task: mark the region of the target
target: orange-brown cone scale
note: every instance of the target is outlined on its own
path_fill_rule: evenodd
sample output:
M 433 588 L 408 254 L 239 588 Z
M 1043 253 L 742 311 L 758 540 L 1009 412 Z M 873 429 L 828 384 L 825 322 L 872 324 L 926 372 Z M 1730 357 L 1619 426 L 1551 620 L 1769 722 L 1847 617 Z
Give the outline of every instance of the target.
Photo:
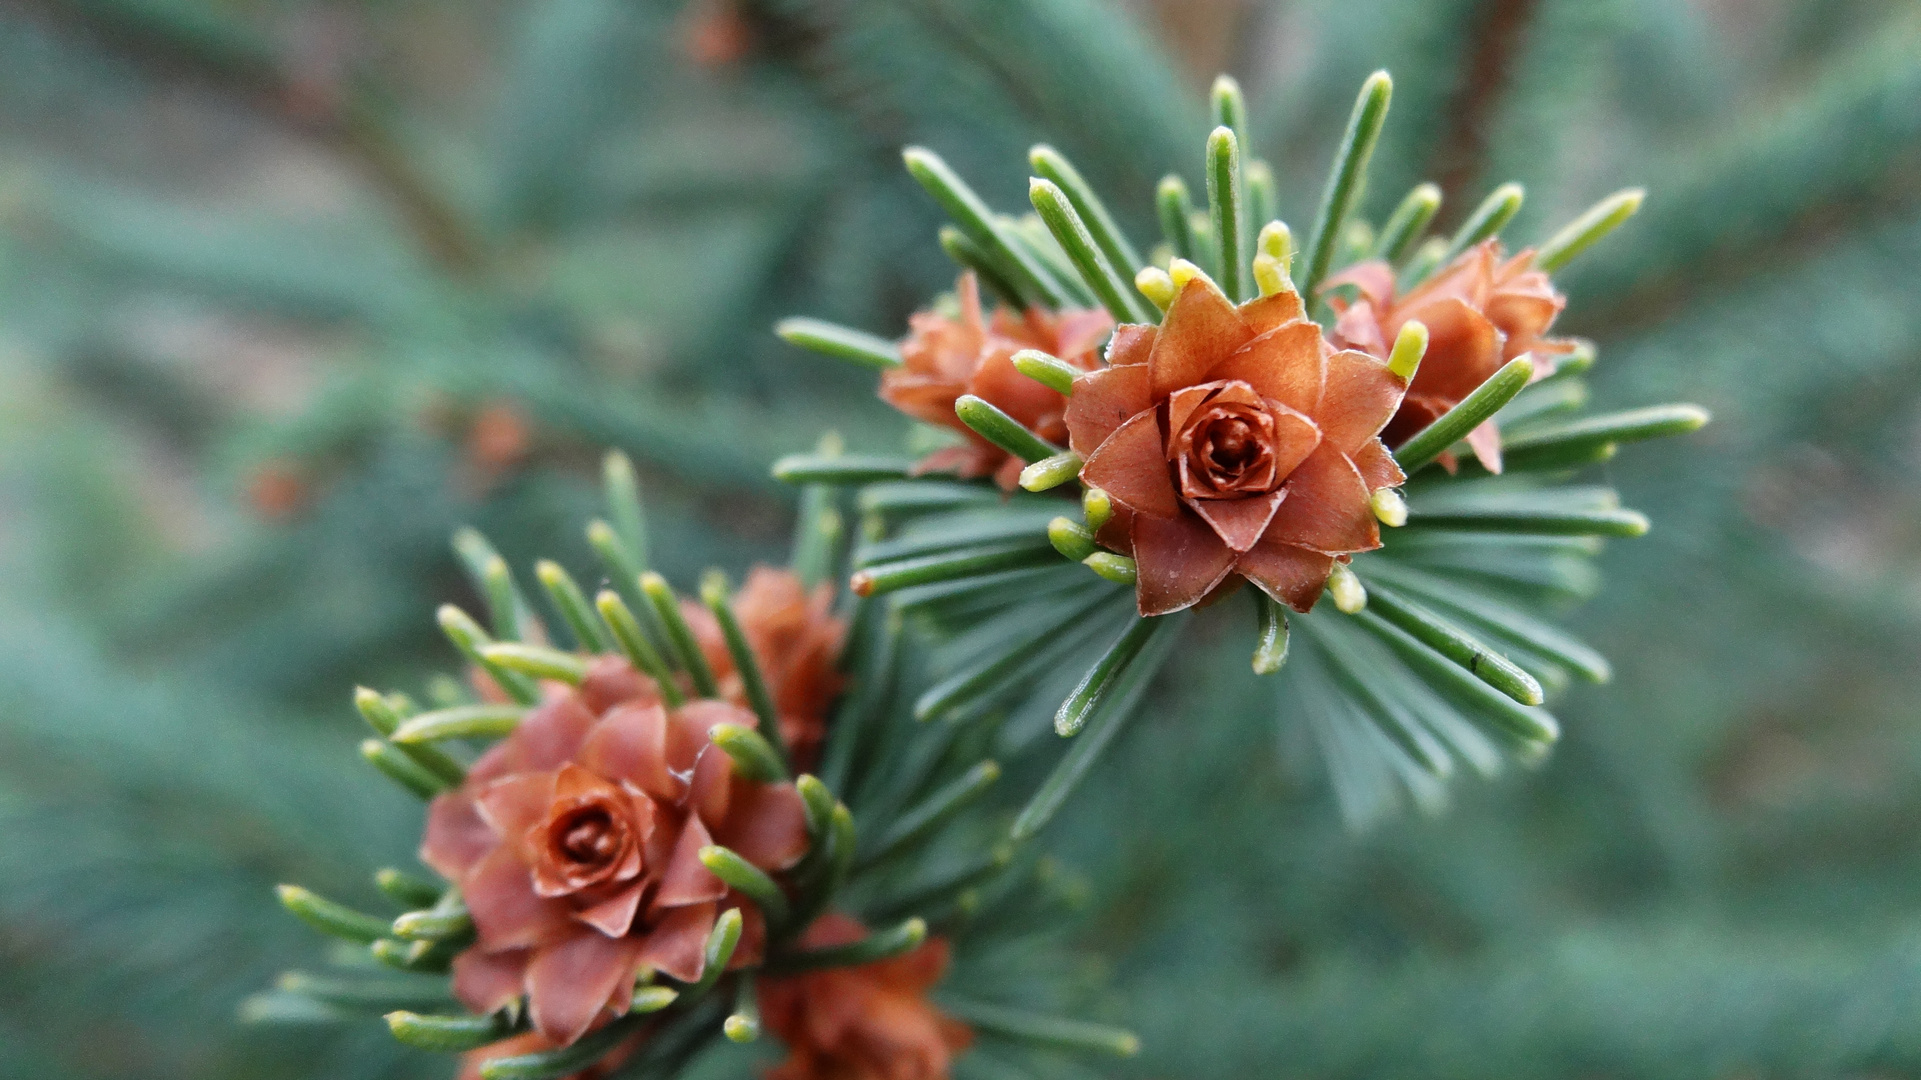
M 730 758 L 708 740 L 719 722 L 755 726 L 755 716 L 731 702 L 696 700 L 669 711 L 653 683 L 615 656 L 595 658 L 581 687 L 544 683 L 544 699 L 511 734 L 478 759 L 462 786 L 431 803 L 420 857 L 459 888 L 476 925 L 477 941 L 454 960 L 454 993 L 475 1013 L 492 1012 L 525 994 L 536 1034 L 561 1046 L 628 1009 L 637 970 L 646 965 L 685 983 L 701 977 L 705 942 L 721 911 L 741 907 L 746 926 L 732 965 L 756 962 L 764 939 L 762 918 L 697 859 L 701 847 L 718 842 L 769 873 L 791 868 L 806 851 L 807 842 L 801 802 L 791 784 L 762 784 L 736 775 Z
M 1013 490 L 1024 462 L 970 430 L 954 413 L 958 398 L 969 393 L 986 400 L 1046 440 L 1059 443 L 1066 435 L 1062 414 L 1066 402 L 1060 393 L 1021 374 L 1013 365 L 1012 356 L 1023 349 L 1039 349 L 1085 371 L 1098 365 L 1098 347 L 1113 325 L 1110 316 L 1100 309 L 1069 309 L 1057 313 L 1034 307 L 1020 313 L 1002 306 L 986 317 L 974 274 L 967 272 L 957 281 L 958 318 L 929 309 L 910 316 L 910 333 L 900 346 L 904 363 L 883 373 L 879 393 L 883 400 L 918 420 L 962 433 L 965 443 L 937 451 L 917 464 L 920 472 L 955 472 L 966 478 L 993 476 L 1004 490 Z
M 766 682 L 796 771 L 810 772 L 816 764 L 830 708 L 847 681 L 838 668 L 847 628 L 844 620 L 832 615 L 833 587 L 825 582 L 808 591 L 792 570 L 756 566 L 732 601 L 731 607 Z M 744 686 L 717 621 L 703 605 L 683 601 L 681 609 L 717 679 L 723 699 L 747 707 Z
M 1106 491 L 1116 504 L 1115 517 L 1096 536 L 1103 545 L 1133 557 L 1137 566 L 1137 603 L 1143 616 L 1184 610 L 1242 578 L 1301 612 L 1313 607 L 1337 559 L 1381 546 L 1369 496 L 1405 479 L 1378 437 L 1408 388 L 1381 359 L 1357 350 L 1334 350 L 1304 313 L 1297 293 L 1284 292 L 1234 306 L 1206 279 L 1195 278 L 1180 290 L 1160 327 L 1128 324 L 1118 328 L 1109 346 L 1106 367 L 1077 378 L 1065 417 L 1071 447 L 1086 459 L 1082 480 Z
M 1545 336 L 1566 302 L 1545 272 L 1533 268 L 1534 251 L 1524 250 L 1509 259 L 1497 239 L 1489 239 L 1471 248 L 1404 296 L 1397 297 L 1395 274 L 1385 261 L 1373 260 L 1355 265 L 1327 280 L 1326 289 L 1354 284 L 1360 295 L 1351 305 L 1334 298 L 1339 315 L 1331 337 L 1336 346 L 1358 349 L 1385 360 L 1404 322 L 1417 319 L 1429 329 L 1429 345 L 1400 409 L 1381 434 L 1387 445 L 1395 448 L 1447 412 L 1505 364 L 1526 352 L 1534 354 L 1536 379 L 1552 371 L 1552 358 L 1573 351 L 1574 342 Z M 1475 429 L 1467 439 L 1478 460 L 1491 472 L 1501 472 L 1499 431 L 1491 419 Z
M 946 1080 L 953 1057 L 972 1043 L 972 1030 L 933 1007 L 926 994 L 945 974 L 949 956 L 948 943 L 936 937 L 901 956 L 869 964 L 759 980 L 759 999 L 764 1024 L 787 1044 L 789 1057 L 766 1073 L 768 1080 Z M 851 917 L 829 913 L 812 924 L 799 940 L 802 947 L 823 948 L 858 941 L 867 931 Z

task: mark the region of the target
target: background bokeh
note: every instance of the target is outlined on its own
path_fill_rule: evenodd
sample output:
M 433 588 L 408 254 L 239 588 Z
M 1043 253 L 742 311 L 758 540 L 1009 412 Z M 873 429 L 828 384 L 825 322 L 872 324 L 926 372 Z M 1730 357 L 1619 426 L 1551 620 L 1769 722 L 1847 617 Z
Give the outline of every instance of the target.
M 1530 201 L 1508 236 L 1536 238 L 1599 195 L 1633 183 L 1651 190 L 1642 215 L 1569 269 L 1566 329 L 1598 339 L 1597 404 L 1697 400 L 1717 423 L 1680 443 L 1627 448 L 1607 472 L 1656 530 L 1606 552 L 1603 590 L 1569 620 L 1616 661 L 1614 685 L 1576 688 L 1558 708 L 1568 735 L 1538 771 L 1460 784 L 1451 813 L 1347 830 L 1300 724 L 1251 676 L 1243 647 L 1194 649 L 1049 841 L 1090 883 L 1068 969 L 1087 1012 L 1140 1029 L 1145 1054 L 1100 1072 L 1141 1077 L 1800 1077 L 1921 1075 L 1921 10 L 1909 0 L 1274 0 L 8 0 L 0 5 L 0 1076 L 96 1078 L 437 1076 L 448 1065 L 395 1048 L 382 1030 L 242 1026 L 239 1002 L 315 945 L 271 900 L 277 880 L 361 898 L 370 866 L 409 858 L 419 810 L 356 762 L 352 683 L 406 686 L 447 657 L 429 616 L 438 601 L 468 598 L 445 538 L 472 522 L 522 567 L 538 552 L 582 568 L 599 448 L 624 447 L 641 465 L 660 567 L 685 587 L 703 566 L 782 557 L 792 505 L 766 465 L 834 426 L 859 450 L 896 446 L 904 426 L 871 398 L 871 376 L 784 346 L 767 329 L 782 314 L 824 315 L 886 335 L 950 279 L 931 205 L 898 168 L 902 142 L 932 145 L 1001 207 L 1024 205 L 1025 147 L 1042 138 L 1065 150 L 1144 237 L 1153 181 L 1175 168 L 1197 183 L 1207 80 L 1227 69 L 1249 88 L 1256 148 L 1278 167 L 1284 217 L 1304 224 L 1359 80 L 1385 66 L 1397 82 L 1367 206 L 1375 217 L 1423 176 L 1446 189 L 1445 227 L 1500 179 L 1526 182 Z M 1027 1075 L 983 1058 L 974 1077 Z

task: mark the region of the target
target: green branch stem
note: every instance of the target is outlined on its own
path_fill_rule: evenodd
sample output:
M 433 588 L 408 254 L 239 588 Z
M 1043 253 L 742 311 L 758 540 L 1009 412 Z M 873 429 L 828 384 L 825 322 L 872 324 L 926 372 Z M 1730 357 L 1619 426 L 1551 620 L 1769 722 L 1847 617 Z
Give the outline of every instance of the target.
M 539 692 L 534 682 L 488 659 L 482 654 L 484 649 L 494 644 L 494 640 L 467 614 L 456 606 L 450 604 L 441 606 L 436 616 L 444 633 L 462 654 L 479 667 L 509 696 L 522 705 L 532 705 L 539 701 Z
M 1536 268 L 1551 273 L 1558 270 L 1636 213 L 1645 199 L 1645 189 L 1629 188 L 1607 196 L 1579 215 L 1539 247 L 1534 262 Z
M 767 969 L 770 974 L 790 974 L 812 970 L 863 965 L 903 955 L 919 947 L 926 940 L 927 924 L 920 917 L 911 917 L 893 927 L 871 932 L 860 940 L 847 944 L 823 948 L 786 952 L 769 958 Z
M 1098 1052 L 1120 1057 L 1133 1057 L 1140 1049 L 1139 1037 L 1124 1029 L 1080 1021 L 1043 1016 L 1026 1009 L 1016 1009 L 943 997 L 941 1005 L 981 1033 L 1047 1049 L 1075 1052 Z
M 774 479 L 791 484 L 814 484 L 857 485 L 890 480 L 906 480 L 914 476 L 914 461 L 908 458 L 877 455 L 845 454 L 840 455 L 792 454 L 777 460 L 771 470 Z
M 1520 184 L 1510 182 L 1501 185 L 1488 195 L 1456 232 L 1440 256 L 1439 264 L 1444 266 L 1473 246 L 1497 235 L 1518 213 L 1524 201 L 1525 192 Z
M 1446 413 L 1409 439 L 1394 452 L 1396 462 L 1407 476 L 1412 476 L 1464 438 L 1473 430 L 1496 413 L 1527 385 L 1533 374 L 1533 366 L 1530 356 L 1523 354 L 1505 365 Z
M 784 774 L 791 759 L 781 728 L 779 714 L 757 657 L 730 604 L 729 588 L 724 574 L 715 569 L 703 579 L 701 590 L 702 600 L 717 622 L 742 683 L 742 689 L 751 709 L 759 721 L 758 731 L 770 747 Z
M 965 394 L 955 402 L 955 415 L 972 430 L 1000 448 L 1030 464 L 1059 455 L 1063 449 L 1043 439 L 993 404 L 975 395 Z
M 1206 174 L 1211 230 L 1220 274 L 1219 285 L 1230 301 L 1244 300 L 1243 279 L 1247 275 L 1243 247 L 1243 202 L 1240 151 L 1236 131 L 1223 125 L 1214 129 L 1206 142 L 1207 168 Z
M 1037 834 L 1048 824 L 1120 732 L 1152 678 L 1166 658 L 1185 618 L 1184 613 L 1141 620 L 1127 632 L 1124 638 L 1140 631 L 1150 638 L 1134 650 L 1134 661 L 1109 679 L 1096 709 L 1084 720 L 1085 728 L 1026 804 L 1010 829 L 1010 838 L 1019 843 Z
M 425 743 L 451 739 L 504 737 L 516 730 L 527 712 L 526 707 L 514 704 L 482 704 L 435 710 L 417 715 L 404 722 L 390 737 L 395 744 Z
M 1301 293 L 1311 301 L 1331 269 L 1336 248 L 1342 237 L 1346 220 L 1364 188 L 1368 164 L 1380 134 L 1391 99 L 1392 81 L 1385 71 L 1377 71 L 1363 84 L 1335 158 L 1335 163 L 1325 188 L 1309 243 L 1309 257 Z
M 1373 255 L 1397 266 L 1422 238 L 1442 204 L 1443 195 L 1439 185 L 1425 181 L 1413 188 L 1391 214 L 1380 230 Z
M 1187 183 L 1178 175 L 1170 174 L 1161 180 L 1156 192 L 1156 207 L 1164 238 L 1175 258 L 1195 260 L 1199 255 L 1191 223 L 1195 211 Z
M 484 659 L 502 668 L 537 679 L 561 681 L 577 686 L 585 679 L 588 665 L 586 659 L 576 654 L 543 646 L 512 642 L 502 642 L 483 647 L 480 651 Z
M 454 1015 L 424 1014 L 403 1010 L 387 1013 L 384 1018 L 396 1040 L 413 1048 L 441 1053 L 461 1053 L 504 1039 L 518 1030 L 503 1011 L 484 1015 Z
M 657 573 L 649 572 L 642 575 L 640 585 L 657 621 L 665 630 L 667 639 L 679 667 L 688 673 L 698 697 L 719 698 L 717 681 L 693 632 L 680 611 L 678 598 L 664 578 Z
M 954 222 L 995 265 L 996 270 L 1023 297 L 1055 308 L 1062 304 L 1063 296 L 1052 275 L 1026 250 L 971 188 L 955 174 L 939 156 L 924 148 L 910 147 L 903 151 L 903 159 L 909 172 L 936 200 Z
M 941 827 L 982 796 L 1001 777 L 1001 767 L 993 760 L 984 760 L 930 795 L 919 804 L 901 813 L 878 838 L 869 852 L 857 859 L 854 870 L 858 873 L 909 850 L 930 837 Z
M 804 317 L 789 317 L 776 324 L 775 333 L 789 343 L 828 356 L 848 361 L 870 369 L 885 370 L 900 366 L 903 361 L 898 345 L 875 335 L 823 320 Z
M 1540 684 L 1518 666 L 1464 629 L 1413 600 L 1374 581 L 1368 583 L 1369 609 L 1524 706 L 1539 705 L 1545 700 Z
M 685 699 L 668 664 L 643 631 L 636 616 L 619 594 L 610 589 L 601 591 L 596 598 L 596 607 L 619 649 L 636 669 L 652 678 L 669 707 L 678 707 Z
M 1051 146 L 1043 144 L 1030 149 L 1029 161 L 1037 174 L 1056 185 L 1066 196 L 1111 265 L 1120 272 L 1130 274 L 1144 263 L 1135 248 L 1092 187 L 1066 158 Z
M 873 565 L 856 571 L 850 578 L 850 588 L 859 596 L 873 596 L 913 587 L 976 577 L 998 571 L 1044 566 L 1053 561 L 1055 554 L 1049 545 L 1036 546 L 1032 541 L 1023 540 L 993 544 Z

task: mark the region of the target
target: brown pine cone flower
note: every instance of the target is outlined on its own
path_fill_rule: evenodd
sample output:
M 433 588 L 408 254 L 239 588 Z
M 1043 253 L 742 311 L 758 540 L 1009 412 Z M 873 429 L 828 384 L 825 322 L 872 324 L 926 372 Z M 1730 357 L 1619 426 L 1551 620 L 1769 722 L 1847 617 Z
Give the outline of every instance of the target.
M 1291 290 L 1233 306 L 1206 278 L 1186 282 L 1160 326 L 1122 325 L 1109 348 L 1107 368 L 1077 378 L 1066 416 L 1073 449 L 1087 459 L 1081 477 L 1120 504 L 1099 540 L 1137 561 L 1137 604 L 1142 615 L 1163 615 L 1186 608 L 1244 577 L 1275 599 L 1305 612 L 1316 602 L 1337 558 L 1381 546 L 1370 493 L 1405 480 L 1377 435 L 1400 402 L 1407 385 L 1381 360 L 1360 351 L 1334 351 Z
M 535 1031 L 555 1044 L 569 1045 L 596 1024 L 625 1012 L 642 966 L 687 983 L 701 977 L 706 940 L 720 912 L 741 906 L 746 925 L 732 965 L 756 962 L 765 935 L 761 915 L 698 861 L 702 847 L 721 843 L 769 873 L 793 866 L 808 847 L 801 802 L 791 784 L 761 784 L 735 775 L 732 760 L 708 739 L 719 722 L 755 726 L 754 715 L 730 703 L 697 699 L 669 712 L 653 683 L 615 656 L 595 658 L 581 688 L 545 683 L 545 698 L 512 734 L 481 756 L 460 788 L 437 797 L 430 806 L 421 858 L 459 887 L 474 920 L 478 941 L 454 961 L 454 992 L 472 1011 L 489 1013 L 526 994 Z
M 1062 394 L 1020 374 L 1011 361 L 1015 352 L 1030 348 L 1044 351 L 1086 371 L 1098 366 L 1098 347 L 1113 325 L 1109 314 L 1100 309 L 1069 309 L 1057 313 L 1038 308 L 1018 312 L 1001 306 L 985 319 L 976 277 L 968 271 L 957 280 L 958 319 L 930 309 L 910 316 L 910 335 L 901 343 L 902 364 L 883 373 L 879 392 L 882 399 L 916 419 L 962 433 L 966 443 L 935 452 L 917 465 L 920 472 L 956 472 L 968 478 L 992 475 L 1005 491 L 1015 488 L 1023 462 L 969 429 L 955 414 L 955 403 L 969 393 L 986 400 L 1045 439 L 1058 443 L 1065 435 Z
M 950 957 L 946 941 L 931 938 L 910 953 L 876 963 L 760 979 L 759 997 L 764 1023 L 788 1045 L 789 1057 L 766 1073 L 768 1080 L 946 1080 L 952 1057 L 972 1044 L 972 1032 L 967 1026 L 940 1012 L 927 1000 L 927 991 L 943 977 Z M 861 940 L 867 930 L 852 917 L 831 913 L 816 920 L 800 938 L 801 947 L 825 948 Z
M 1429 328 L 1429 345 L 1399 411 L 1381 434 L 1387 445 L 1395 448 L 1451 409 L 1506 363 L 1526 352 L 1535 354 L 1537 378 L 1551 371 L 1551 358 L 1572 351 L 1573 341 L 1543 337 L 1567 301 L 1544 271 L 1534 269 L 1532 248 L 1507 258 L 1498 239 L 1488 239 L 1468 250 L 1403 297 L 1396 297 L 1395 273 L 1385 261 L 1373 260 L 1356 265 L 1327 280 L 1328 288 L 1350 283 L 1360 289 L 1360 297 L 1349 306 L 1333 301 L 1340 312 L 1332 337 L 1335 346 L 1359 349 L 1386 359 L 1403 324 L 1412 318 Z M 1475 429 L 1467 439 L 1478 460 L 1491 472 L 1501 472 L 1499 429 L 1491 419 Z
M 754 42 L 754 26 L 738 0 L 698 0 L 687 9 L 682 31 L 681 48 L 688 59 L 704 68 L 718 68 L 740 61 L 752 49 Z
M 276 459 L 261 463 L 247 478 L 245 491 L 247 500 L 262 519 L 275 522 L 289 521 L 309 505 L 313 495 L 312 486 L 298 463 L 288 459 Z
M 832 615 L 833 587 L 825 582 L 808 591 L 793 571 L 756 565 L 732 601 L 732 609 L 767 684 L 795 769 L 806 773 L 816 764 L 830 709 L 846 681 L 838 666 L 847 630 L 845 621 Z M 743 684 L 717 620 L 704 606 L 683 600 L 681 609 L 717 679 L 723 699 L 744 707 L 748 705 Z
M 533 448 L 534 431 L 531 423 L 516 404 L 508 400 L 497 400 L 487 403 L 474 417 L 466 435 L 465 451 L 467 459 L 484 478 L 491 480 L 509 472 L 525 460 Z

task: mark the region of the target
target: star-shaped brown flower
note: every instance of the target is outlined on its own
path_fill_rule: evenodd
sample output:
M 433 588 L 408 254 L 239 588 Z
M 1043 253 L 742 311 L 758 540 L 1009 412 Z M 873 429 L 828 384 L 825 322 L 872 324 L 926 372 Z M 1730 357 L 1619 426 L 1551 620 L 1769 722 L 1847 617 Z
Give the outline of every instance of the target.
M 1345 284 L 1357 285 L 1361 296 L 1351 304 L 1333 303 L 1342 309 L 1332 335 L 1334 343 L 1386 358 L 1402 325 L 1412 319 L 1422 322 L 1429 330 L 1428 347 L 1400 409 L 1381 434 L 1388 446 L 1397 447 L 1459 403 L 1504 364 L 1527 352 L 1536 356 L 1536 378 L 1552 371 L 1551 358 L 1574 349 L 1572 340 L 1544 337 L 1566 302 L 1545 272 L 1533 268 L 1534 251 L 1527 249 L 1509 258 L 1496 238 L 1472 247 L 1405 295 L 1397 297 L 1395 271 L 1379 259 L 1357 264 L 1326 282 L 1329 289 Z M 1466 439 L 1478 458 L 1491 472 L 1501 472 L 1499 430 L 1491 419 L 1475 429 Z
M 757 960 L 765 930 L 759 915 L 698 860 L 702 847 L 722 843 L 762 870 L 776 872 L 793 866 L 808 847 L 801 802 L 792 785 L 756 783 L 736 774 L 731 759 L 708 739 L 719 722 L 755 727 L 755 716 L 731 703 L 701 699 L 667 710 L 654 683 L 616 656 L 597 657 L 581 687 L 547 683 L 545 699 L 514 732 L 475 762 L 462 786 L 433 800 L 420 855 L 425 863 L 458 885 L 474 920 L 478 941 L 454 960 L 454 993 L 474 1012 L 491 1012 L 525 994 L 536 1033 L 562 1046 L 627 1008 L 639 969 L 645 965 L 685 983 L 701 977 L 706 939 L 722 910 L 744 906 L 745 930 L 733 964 Z
M 766 1073 L 768 1080 L 947 1080 L 951 1059 L 972 1044 L 972 1030 L 935 1007 L 926 994 L 944 975 L 950 955 L 947 941 L 933 937 L 905 955 L 862 965 L 777 977 L 763 977 L 760 984 L 761 1009 L 768 1027 L 788 1045 L 789 1057 Z M 857 919 L 831 912 L 812 923 L 799 942 L 806 948 L 825 948 L 860 940 L 867 932 Z
M 826 730 L 828 711 L 847 681 L 838 664 L 847 629 L 845 621 L 833 614 L 833 587 L 823 582 L 810 591 L 792 570 L 755 566 L 731 606 L 772 694 L 783 737 L 798 771 L 812 771 Z M 748 704 L 742 680 L 716 618 L 702 605 L 684 601 L 680 607 L 719 683 L 722 698 L 744 707 Z
M 1306 612 L 1317 599 L 1338 557 L 1379 547 L 1378 527 L 1369 503 L 1372 491 L 1405 480 L 1377 435 L 1400 403 L 1407 386 L 1382 360 L 1359 351 L 1332 349 L 1291 290 L 1233 306 L 1210 281 L 1197 276 L 1182 286 L 1161 326 L 1122 325 L 1108 348 L 1108 367 L 1077 378 L 1065 417 L 1073 449 L 1087 458 L 1081 478 L 1118 502 L 1116 517 L 1100 532 L 1101 543 L 1136 559 L 1137 601 L 1143 616 L 1181 611 L 1243 577 L 1277 600 Z
M 970 393 L 989 402 L 1045 439 L 1056 442 L 1063 438 L 1063 395 L 1018 373 L 1011 358 L 1022 349 L 1038 349 L 1086 370 L 1098 364 L 1097 348 L 1113 324 L 1107 312 L 1097 309 L 1069 309 L 1057 313 L 1039 308 L 1017 311 L 1003 307 L 985 317 L 975 276 L 969 271 L 957 281 L 958 318 L 931 309 L 910 316 L 910 334 L 901 344 L 903 364 L 882 374 L 880 397 L 915 419 L 962 433 L 965 443 L 936 452 L 918 464 L 922 472 L 955 471 L 965 477 L 993 476 L 1003 489 L 1013 490 L 1024 463 L 968 428 L 954 413 L 959 397 Z

